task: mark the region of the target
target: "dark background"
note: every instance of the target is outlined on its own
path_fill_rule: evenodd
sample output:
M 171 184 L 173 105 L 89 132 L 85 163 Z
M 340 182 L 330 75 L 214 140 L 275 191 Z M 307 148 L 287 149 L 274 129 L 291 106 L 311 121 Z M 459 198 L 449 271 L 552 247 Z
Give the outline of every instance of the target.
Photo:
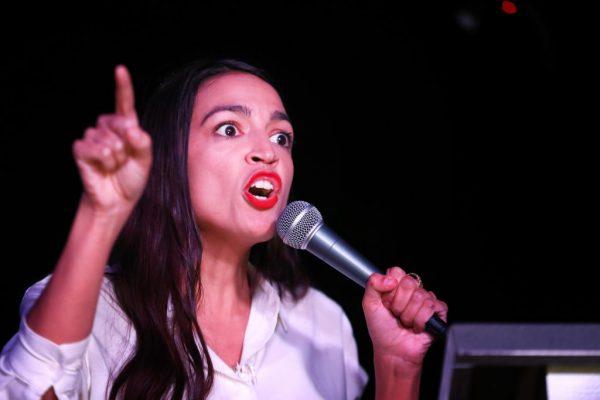
M 588 80 L 590 69 L 575 44 L 562 35 L 568 26 L 566 13 L 557 5 L 536 1 L 517 1 L 517 14 L 502 13 L 500 1 L 387 3 L 379 0 L 353 6 L 336 1 L 267 4 L 245 3 L 132 1 L 75 7 L 26 5 L 4 12 L 2 34 L 2 131 L 0 135 L 3 225 L 3 288 L 0 299 L 4 319 L 0 331 L 0 343 L 5 343 L 18 328 L 18 306 L 25 288 L 52 271 L 68 232 L 81 189 L 70 146 L 100 114 L 113 111 L 113 67 L 120 62 L 129 66 L 140 105 L 161 76 L 171 68 L 198 57 L 221 56 L 238 58 L 268 69 L 281 84 L 280 90 L 298 136 L 294 153 L 296 173 L 292 196 L 318 205 L 329 225 L 381 268 L 397 265 L 420 274 L 425 284 L 450 305 L 450 322 L 598 322 L 599 301 L 593 278 L 598 256 L 590 254 L 595 237 L 583 232 L 596 226 L 591 221 L 592 192 L 597 180 L 590 171 L 593 148 L 585 139 L 598 129 L 592 117 L 595 106 Z M 360 305 L 363 290 L 307 254 L 303 259 L 317 286 L 343 306 L 353 323 L 363 366 L 372 374 L 371 349 Z M 423 398 L 437 396 L 444 342 L 437 342 L 428 355 L 422 386 Z M 373 396 L 370 384 L 364 398 Z

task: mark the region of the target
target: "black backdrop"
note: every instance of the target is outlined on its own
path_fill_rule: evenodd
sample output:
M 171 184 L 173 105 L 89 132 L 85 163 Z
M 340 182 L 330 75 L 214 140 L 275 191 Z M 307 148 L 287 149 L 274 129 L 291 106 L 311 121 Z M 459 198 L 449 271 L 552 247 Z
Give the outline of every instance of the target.
M 451 322 L 472 321 L 597 321 L 598 300 L 590 274 L 597 258 L 584 256 L 593 239 L 579 233 L 579 226 L 590 224 L 586 207 L 592 203 L 585 188 L 595 183 L 586 168 L 586 145 L 579 137 L 589 106 L 583 106 L 585 70 L 576 53 L 560 35 L 564 24 L 561 10 L 539 1 L 517 1 L 517 15 L 502 14 L 499 1 L 396 4 L 374 1 L 359 6 L 333 1 L 270 4 L 134 1 L 74 7 L 23 5 L 5 13 L 2 31 L 2 121 L 0 171 L 2 181 L 3 271 L 1 342 L 5 343 L 18 327 L 18 304 L 26 287 L 51 272 L 65 240 L 82 189 L 71 154 L 71 144 L 102 113 L 111 112 L 113 105 L 112 70 L 117 63 L 125 63 L 132 73 L 139 105 L 166 70 L 204 55 L 240 58 L 269 70 L 281 84 L 281 92 L 298 136 L 294 153 L 296 173 L 292 197 L 313 202 L 323 213 L 327 223 L 382 268 L 397 264 L 420 274 L 426 285 L 449 303 Z M 353 323 L 363 365 L 372 377 L 371 349 L 360 306 L 362 290 L 307 254 L 303 258 L 315 284 L 343 306 Z M 424 399 L 437 395 L 443 346 L 438 342 L 428 356 L 423 383 Z M 369 386 L 364 398 L 373 396 Z

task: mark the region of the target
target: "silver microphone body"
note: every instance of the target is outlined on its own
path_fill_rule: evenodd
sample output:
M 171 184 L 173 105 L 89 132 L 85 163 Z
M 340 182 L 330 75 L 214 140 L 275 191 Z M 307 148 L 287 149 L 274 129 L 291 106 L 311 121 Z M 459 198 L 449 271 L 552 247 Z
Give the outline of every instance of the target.
M 287 205 L 277 221 L 277 232 L 285 244 L 297 249 L 305 249 L 326 263 L 330 265 L 347 277 L 363 287 L 366 287 L 368 279 L 375 272 L 380 273 L 380 270 L 367 260 L 324 224 L 320 213 L 312 204 L 302 201 L 295 201 Z M 435 335 L 445 335 L 447 324 L 434 313 L 425 326 L 426 331 Z
M 376 272 L 380 273 L 379 269 L 377 268 L 349 245 L 323 223 L 315 229 L 307 240 L 305 249 L 347 277 L 363 287 L 366 287 L 367 281 L 372 274 Z
M 381 271 L 344 241 L 332 230 L 324 224 L 322 216 L 316 207 L 309 203 L 302 201 L 295 201 L 288 204 L 277 221 L 277 231 L 284 243 L 294 248 L 306 250 L 334 268 L 347 277 L 363 287 L 366 287 L 368 278 L 375 272 Z

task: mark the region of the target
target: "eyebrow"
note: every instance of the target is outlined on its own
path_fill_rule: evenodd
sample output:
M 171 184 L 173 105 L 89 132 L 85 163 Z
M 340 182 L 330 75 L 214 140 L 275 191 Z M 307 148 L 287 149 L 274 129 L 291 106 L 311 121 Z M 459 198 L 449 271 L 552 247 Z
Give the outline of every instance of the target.
M 247 107 L 243 105 L 219 105 L 210 110 L 203 118 L 200 125 L 203 125 L 206 120 L 213 115 L 219 112 L 228 111 L 238 113 L 248 117 L 251 115 L 251 110 Z M 274 111 L 271 115 L 270 121 L 281 120 L 290 122 L 289 116 L 285 112 L 279 111 Z
M 280 111 L 274 111 L 271 115 L 270 121 L 278 120 L 282 120 L 286 121 L 291 122 L 288 115 L 284 112 Z
M 219 112 L 228 111 L 238 113 L 248 117 L 251 115 L 251 111 L 248 107 L 241 105 L 221 105 L 213 108 L 204 116 L 200 125 L 203 125 L 206 120 L 213 115 Z

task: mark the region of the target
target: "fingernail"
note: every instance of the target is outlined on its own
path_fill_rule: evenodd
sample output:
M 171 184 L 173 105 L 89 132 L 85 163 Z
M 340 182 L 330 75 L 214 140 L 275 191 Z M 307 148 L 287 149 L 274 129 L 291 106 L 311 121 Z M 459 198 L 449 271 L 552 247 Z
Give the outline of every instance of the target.
M 396 283 L 396 279 L 391 277 L 386 277 L 383 282 L 384 285 L 389 286 L 390 286 Z
M 409 288 L 417 285 L 417 281 L 411 277 L 409 276 L 402 280 L 402 282 L 403 286 Z

